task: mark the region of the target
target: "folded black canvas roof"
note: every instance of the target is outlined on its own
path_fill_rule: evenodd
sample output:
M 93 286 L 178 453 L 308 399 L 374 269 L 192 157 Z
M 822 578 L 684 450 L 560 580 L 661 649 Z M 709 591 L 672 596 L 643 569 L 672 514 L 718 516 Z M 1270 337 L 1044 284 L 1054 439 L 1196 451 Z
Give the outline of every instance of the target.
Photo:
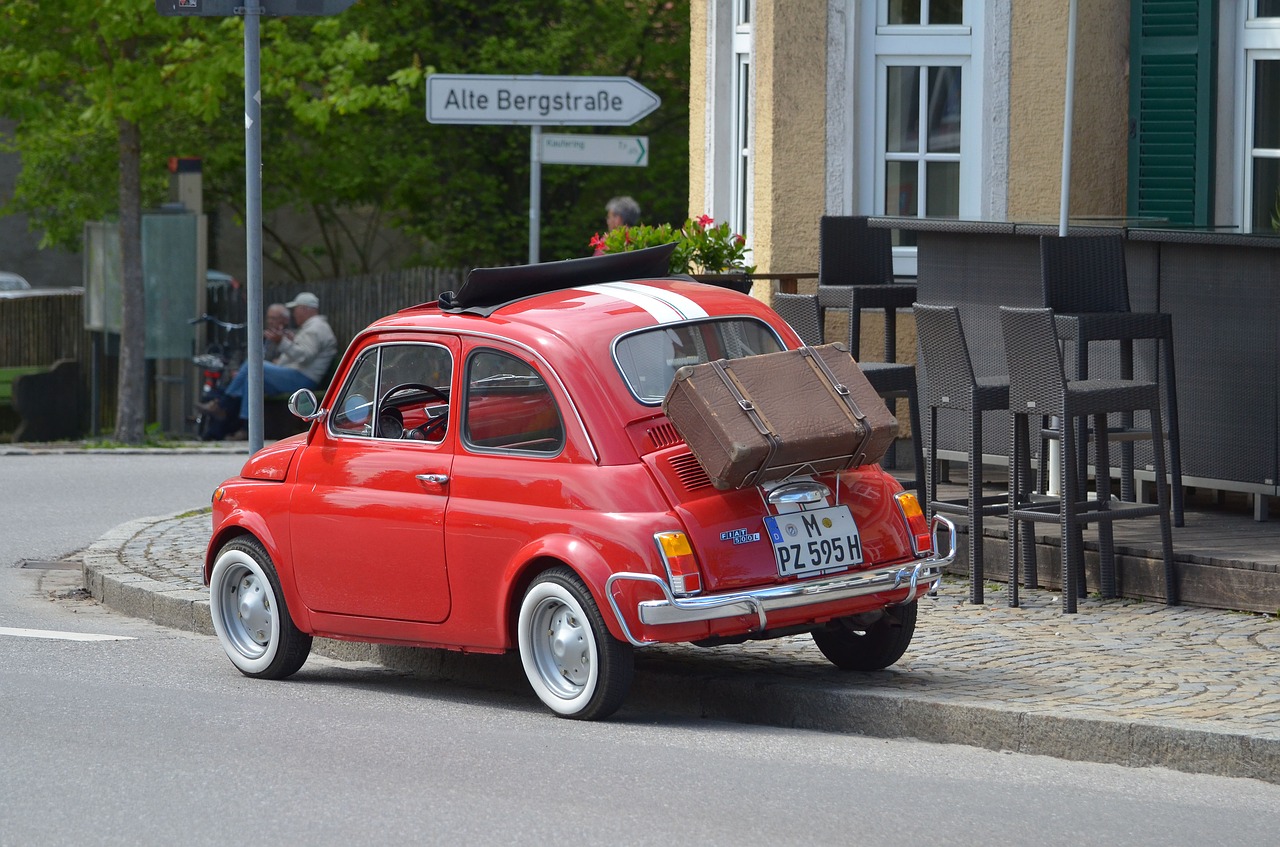
M 676 245 L 672 243 L 656 247 L 590 257 L 529 265 L 472 269 L 458 292 L 445 292 L 440 295 L 439 306 L 444 311 L 488 315 L 501 305 L 529 296 L 567 288 L 617 281 L 670 277 L 669 262 Z

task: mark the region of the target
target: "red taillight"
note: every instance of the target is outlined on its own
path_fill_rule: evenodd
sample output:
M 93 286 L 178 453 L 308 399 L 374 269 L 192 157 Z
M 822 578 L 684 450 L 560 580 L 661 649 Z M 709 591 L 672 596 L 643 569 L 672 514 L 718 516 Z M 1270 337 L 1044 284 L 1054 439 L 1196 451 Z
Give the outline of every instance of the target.
M 927 520 L 915 495 L 905 491 L 894 495 L 899 509 L 908 527 L 912 540 L 913 551 L 918 556 L 924 556 L 932 553 L 934 545 L 932 534 Z
M 688 596 L 696 594 L 702 590 L 700 573 L 687 536 L 682 532 L 662 532 L 654 535 L 659 552 L 663 557 L 673 594 L 677 596 Z

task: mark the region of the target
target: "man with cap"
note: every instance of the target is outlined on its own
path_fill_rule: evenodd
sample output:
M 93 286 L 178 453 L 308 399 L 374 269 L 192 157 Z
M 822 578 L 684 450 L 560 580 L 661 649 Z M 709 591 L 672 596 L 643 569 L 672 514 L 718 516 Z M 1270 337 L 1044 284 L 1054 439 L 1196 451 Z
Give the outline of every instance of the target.
M 302 388 L 316 388 L 326 373 L 337 352 L 336 338 L 325 317 L 319 313 L 319 299 L 313 292 L 302 292 L 284 306 L 290 310 L 296 331 L 282 332 L 277 345 L 277 355 L 273 361 L 263 363 L 263 379 L 264 395 L 289 394 Z M 202 410 L 229 420 L 238 415 L 240 426 L 230 437 L 239 440 L 245 437 L 248 413 L 247 405 L 242 402 L 247 386 L 247 369 L 241 368 L 224 391 L 224 398 L 203 405 Z

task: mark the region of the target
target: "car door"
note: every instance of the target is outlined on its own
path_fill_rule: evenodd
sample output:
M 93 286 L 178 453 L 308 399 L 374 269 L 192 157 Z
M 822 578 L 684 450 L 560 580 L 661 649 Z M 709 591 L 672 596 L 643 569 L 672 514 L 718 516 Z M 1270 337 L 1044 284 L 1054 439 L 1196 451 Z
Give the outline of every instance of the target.
M 317 612 L 416 622 L 440 622 L 448 617 L 451 605 L 444 555 L 444 520 L 456 433 L 453 390 L 458 343 L 446 335 L 414 338 L 393 337 L 369 342 L 359 353 L 321 428 L 302 452 L 291 507 L 291 540 L 298 591 L 306 606 Z

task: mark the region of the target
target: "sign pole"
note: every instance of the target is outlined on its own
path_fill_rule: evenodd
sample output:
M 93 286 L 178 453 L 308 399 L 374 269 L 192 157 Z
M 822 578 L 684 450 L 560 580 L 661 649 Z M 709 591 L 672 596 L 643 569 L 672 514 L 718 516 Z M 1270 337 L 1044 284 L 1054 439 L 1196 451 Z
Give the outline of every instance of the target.
M 248 440 L 251 453 L 261 450 L 264 439 L 264 428 L 262 304 L 262 191 L 260 67 L 260 32 L 261 8 L 256 6 L 244 8 L 245 91 L 244 91 L 246 144 L 246 222 L 248 379 L 243 403 L 248 403 Z
M 540 260 L 540 204 L 541 182 L 541 144 L 542 126 L 534 124 L 530 128 L 530 199 L 529 222 L 529 248 L 528 264 L 537 264 Z

